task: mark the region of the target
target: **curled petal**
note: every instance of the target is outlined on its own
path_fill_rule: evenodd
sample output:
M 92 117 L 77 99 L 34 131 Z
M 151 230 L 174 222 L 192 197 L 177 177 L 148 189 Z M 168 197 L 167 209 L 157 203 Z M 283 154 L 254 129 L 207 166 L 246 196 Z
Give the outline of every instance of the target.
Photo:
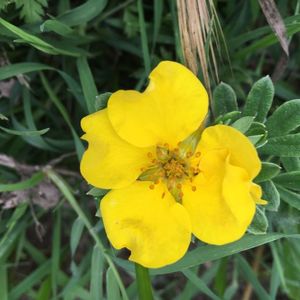
M 203 153 L 213 150 L 220 149 L 227 149 L 230 154 L 230 162 L 234 165 L 240 167 L 244 169 L 248 172 L 250 179 L 255 178 L 260 171 L 261 167 L 261 163 L 256 150 L 247 137 L 234 128 L 229 126 L 223 125 L 216 125 L 207 128 L 203 131 L 201 139 L 198 146 L 198 150 Z
M 195 236 L 206 243 L 220 245 L 232 242 L 240 238 L 244 234 L 252 220 L 255 212 L 255 204 L 250 194 L 250 183 L 247 172 L 241 168 L 230 164 L 230 158 L 226 150 L 216 150 L 208 152 L 202 156 L 200 164 L 201 166 L 201 173 L 197 176 L 192 184 L 197 188 L 193 191 L 190 185 L 185 185 L 183 193 L 183 205 L 187 210 L 190 216 L 192 224 L 192 231 Z
M 102 199 L 100 207 L 103 220 L 108 237 L 113 246 L 118 249 L 125 247 L 131 251 L 131 255 L 129 259 L 146 267 L 153 268 L 158 268 L 173 263 L 182 257 L 187 250 L 190 242 L 191 230 L 189 217 L 183 206 L 175 202 L 171 195 L 162 184 L 157 184 L 153 190 L 148 187 L 152 182 L 137 181 L 128 187 L 110 192 Z
M 135 181 L 137 177 L 141 174 L 141 168 L 146 166 L 148 162 L 147 157 L 147 152 L 153 149 L 145 148 L 139 148 L 129 144 L 118 136 L 112 127 L 107 115 L 106 109 L 89 115 L 82 119 L 81 124 L 82 128 L 86 133 L 82 138 L 88 141 L 89 145 L 82 158 L 80 166 L 81 173 L 87 182 L 97 187 L 107 189 L 116 188 L 120 188 L 128 185 Z
M 109 118 L 115 130 L 122 138 L 130 143 L 140 147 L 144 147 L 167 143 L 174 146 L 189 135 L 199 127 L 207 114 L 208 108 L 208 97 L 206 91 L 201 83 L 193 73 L 181 64 L 169 61 L 163 61 L 151 72 L 149 85 L 143 93 L 131 90 L 127 91 L 121 90 L 114 93 L 110 98 L 108 104 L 108 110 Z

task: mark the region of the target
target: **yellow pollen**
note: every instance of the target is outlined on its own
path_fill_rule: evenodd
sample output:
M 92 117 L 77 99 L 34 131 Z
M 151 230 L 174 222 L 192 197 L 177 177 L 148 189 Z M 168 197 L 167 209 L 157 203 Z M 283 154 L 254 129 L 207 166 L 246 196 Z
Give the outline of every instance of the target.
M 153 156 L 154 155 L 150 152 L 147 153 L 148 158 L 152 158 Z
M 169 148 L 169 144 L 168 143 L 164 143 L 164 145 L 163 145 L 165 148 Z
M 154 184 L 150 184 L 149 187 L 152 191 L 155 187 L 155 185 Z
M 154 159 L 150 162 L 155 163 L 158 161 L 155 159 Z
M 196 186 L 192 186 L 192 191 L 195 192 L 196 190 Z
M 156 179 L 154 182 L 154 184 L 159 184 L 160 180 L 159 182 L 159 179 Z
M 177 189 L 181 189 L 182 187 L 183 186 L 179 183 L 176 185 Z
M 200 157 L 201 153 L 200 152 L 196 152 L 195 157 L 198 157 L 196 158 Z

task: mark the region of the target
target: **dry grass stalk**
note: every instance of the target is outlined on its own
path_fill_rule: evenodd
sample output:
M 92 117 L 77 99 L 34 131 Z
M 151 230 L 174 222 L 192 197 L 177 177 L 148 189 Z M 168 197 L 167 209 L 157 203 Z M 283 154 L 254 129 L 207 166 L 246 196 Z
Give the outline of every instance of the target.
M 179 26 L 181 42 L 186 66 L 191 69 L 194 74 L 198 74 L 199 62 L 201 68 L 205 85 L 211 99 L 211 76 L 213 76 L 215 81 L 219 82 L 218 74 L 217 61 L 215 51 L 215 47 L 219 47 L 220 41 L 218 34 L 219 34 L 221 29 L 214 5 L 213 0 L 191 0 L 187 1 L 183 0 L 177 0 Z

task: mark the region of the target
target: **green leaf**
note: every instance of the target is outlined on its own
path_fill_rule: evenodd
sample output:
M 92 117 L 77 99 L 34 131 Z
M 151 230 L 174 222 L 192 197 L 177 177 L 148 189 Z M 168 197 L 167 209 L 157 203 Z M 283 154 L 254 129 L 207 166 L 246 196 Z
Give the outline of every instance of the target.
M 83 93 L 86 101 L 86 105 L 89 113 L 91 113 L 95 112 L 95 103 L 98 92 L 95 84 L 94 79 L 92 74 L 86 57 L 81 57 L 77 59 L 77 69 L 79 74 L 80 80 L 82 87 Z
M 207 285 L 205 282 L 194 273 L 190 270 L 183 270 L 182 273 L 186 276 L 188 280 L 194 284 L 199 290 L 202 293 L 206 295 L 211 299 L 217 300 L 221 300 Z
M 233 111 L 237 111 L 238 109 L 236 97 L 236 95 L 232 87 L 227 84 L 223 82 L 221 82 L 215 89 L 213 93 L 212 110 L 215 117 L 215 118 L 219 116 Z
M 287 172 L 300 170 L 300 157 L 281 157 L 281 161 L 283 165 Z
M 88 195 L 90 195 L 94 197 L 101 197 L 108 193 L 109 190 L 105 189 L 102 189 L 93 187 L 93 188 L 88 191 L 87 194 Z
M 107 107 L 107 104 L 109 99 L 112 94 L 113 93 L 107 92 L 101 94 L 97 96 L 96 97 L 95 106 L 95 110 L 98 111 L 103 109 Z
M 239 269 L 246 280 L 250 282 L 259 299 L 262 300 L 271 300 L 270 296 L 268 294 L 261 284 L 257 278 L 257 274 L 254 272 L 252 268 L 248 263 L 241 255 L 237 255 L 237 260 L 239 268 Z
M 267 162 L 262 162 L 262 168 L 260 172 L 254 181 L 257 183 L 263 182 L 268 180 L 274 177 L 280 172 L 281 168 L 279 165 L 273 163 Z
M 260 184 L 263 190 L 263 194 L 262 198 L 267 201 L 268 201 L 268 205 L 264 206 L 267 210 L 272 211 L 277 211 L 279 207 L 280 203 L 280 196 L 278 191 L 276 187 L 272 181 L 269 180 L 261 183 Z
M 269 233 L 264 235 L 252 235 L 250 234 L 246 235 L 241 239 L 235 242 L 221 246 L 207 245 L 198 247 L 194 250 L 190 251 L 180 260 L 174 264 L 169 266 L 151 271 L 150 273 L 154 275 L 171 273 L 181 271 L 188 268 L 199 265 L 206 262 L 211 261 L 250 249 L 276 240 L 284 237 L 289 238 L 300 238 L 300 234 L 289 234 L 273 233 Z
M 289 157 L 299 157 L 300 155 L 300 133 L 296 134 L 292 134 L 278 137 L 273 137 L 267 140 L 269 141 L 259 149 L 260 153 L 278 156 Z
M 247 117 L 243 117 L 234 122 L 231 126 L 243 133 L 244 133 L 249 129 L 252 124 L 254 120 L 254 117 L 250 116 L 245 116 Z
M 107 0 L 88 0 L 83 4 L 74 8 L 74 9 L 67 11 L 57 18 L 57 20 L 69 26 L 73 26 L 80 25 L 84 24 L 93 19 L 101 13 L 107 4 Z
M 7 223 L 6 226 L 8 229 L 9 230 L 13 228 L 19 219 L 23 216 L 27 209 L 28 205 L 27 201 L 22 203 L 20 203 L 14 211 L 11 217 Z
M 39 21 L 42 17 L 44 13 L 44 7 L 47 7 L 47 1 L 45 0 L 15 0 L 16 6 L 17 8 L 21 8 L 21 11 L 20 16 L 25 19 L 26 23 L 33 23 Z
M 255 82 L 248 95 L 243 112 L 243 116 L 255 116 L 255 120 L 262 123 L 265 119 L 270 108 L 271 107 L 274 95 L 274 87 L 272 82 L 269 76 L 266 76 Z
M 285 135 L 289 133 L 295 129 L 300 126 L 300 99 L 295 99 L 297 100 L 292 100 L 284 103 L 278 108 L 275 111 L 267 120 L 266 124 L 270 137 L 273 137 Z
M 84 228 L 84 224 L 82 220 L 79 218 L 77 218 L 74 222 L 71 229 L 70 245 L 71 251 L 71 255 L 74 256 L 76 250 L 78 245 Z
M 0 126 L 0 129 L 6 132 L 7 133 L 14 135 L 25 136 L 37 136 L 42 135 L 49 131 L 49 128 L 47 128 L 39 130 L 16 130 L 10 129 Z
M 229 124 L 234 121 L 235 121 L 240 117 L 241 113 L 240 111 L 234 111 L 230 112 L 225 114 L 226 115 L 221 115 L 215 119 L 215 124 Z
M 254 218 L 251 224 L 248 228 L 248 231 L 251 233 L 256 235 L 261 234 L 265 234 L 267 230 L 268 226 L 268 221 L 265 215 L 265 211 L 261 207 L 257 206 Z
M 0 184 L 0 192 L 4 192 L 22 190 L 31 188 L 35 186 L 43 180 L 45 175 L 41 172 L 37 172 L 28 179 L 22 181 L 17 183 L 5 184 Z
M 48 54 L 57 55 L 59 54 L 73 56 L 77 57 L 81 55 L 81 53 L 70 51 L 64 48 L 59 48 L 49 43 L 34 35 L 29 33 L 14 25 L 8 22 L 1 18 L 0 19 L 0 25 L 4 26 L 13 36 L 16 36 L 20 39 L 14 40 L 14 42 L 25 43 L 26 43 L 39 50 L 43 52 Z
M 293 207 L 299 210 L 300 210 L 300 197 L 299 193 L 296 193 L 289 190 L 279 185 L 277 185 L 277 188 L 280 194 L 281 199 L 288 204 Z
M 91 300 L 94 300 L 103 299 L 103 290 L 102 285 L 103 281 L 104 265 L 104 259 L 102 251 L 96 246 L 94 246 L 94 247 L 92 255 L 91 267 L 92 265 L 91 271 L 90 292 L 91 296 Z
M 106 286 L 107 300 L 121 300 L 120 290 L 119 289 L 118 284 L 116 280 L 112 269 L 109 267 L 106 274 Z
M 275 183 L 287 188 L 298 190 L 300 191 L 300 171 L 291 171 L 293 172 L 284 173 L 279 175 L 272 180 L 275 182 Z
M 8 300 L 8 282 L 7 278 L 8 273 L 8 269 L 6 265 L 7 264 L 1 264 L 0 267 L 0 287 L 1 285 L 0 294 L 0 299 L 4 300 Z

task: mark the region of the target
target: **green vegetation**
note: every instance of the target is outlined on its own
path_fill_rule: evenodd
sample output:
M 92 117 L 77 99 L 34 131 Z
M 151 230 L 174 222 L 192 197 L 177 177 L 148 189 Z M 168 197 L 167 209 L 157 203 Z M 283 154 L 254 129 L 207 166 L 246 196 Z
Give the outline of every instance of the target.
M 0 229 L 0 300 L 29 299 L 137 299 L 138 291 L 134 265 L 126 260 L 128 254 L 125 250 L 117 251 L 109 245 L 97 207 L 100 199 L 107 191 L 88 187 L 79 173 L 79 162 L 86 145 L 81 136 L 80 120 L 84 116 L 106 106 L 109 93 L 121 89 L 143 89 L 147 81 L 147 73 L 162 60 L 173 60 L 184 63 L 178 24 L 176 1 L 116 0 L 55 1 L 39 0 L 0 0 Z M 277 0 L 276 4 L 285 24 L 289 45 L 289 57 L 287 61 L 278 39 L 267 22 L 257 0 L 217 1 L 215 4 L 226 44 L 221 39 L 213 42 L 217 59 L 219 82 L 211 75 L 213 95 L 212 102 L 211 123 L 229 124 L 246 134 L 257 148 L 264 163 L 256 182 L 262 186 L 268 206 L 258 209 L 248 235 L 236 242 L 220 247 L 194 243 L 185 258 L 170 266 L 150 271 L 155 299 L 187 300 L 202 294 L 202 299 L 300 299 L 300 213 L 300 67 L 300 1 Z

